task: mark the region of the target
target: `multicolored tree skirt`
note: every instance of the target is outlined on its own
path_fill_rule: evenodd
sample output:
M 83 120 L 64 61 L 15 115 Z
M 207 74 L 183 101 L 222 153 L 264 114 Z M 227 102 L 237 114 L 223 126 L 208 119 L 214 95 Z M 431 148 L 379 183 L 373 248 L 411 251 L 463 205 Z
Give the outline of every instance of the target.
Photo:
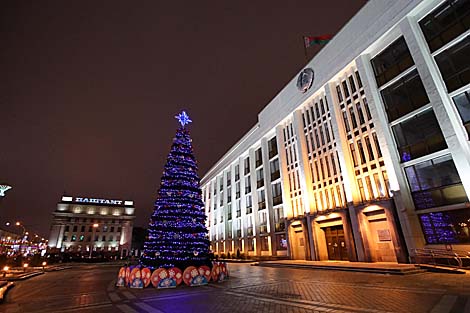
M 153 271 L 149 268 L 137 266 L 131 267 L 121 267 L 119 271 L 116 286 L 121 287 L 140 288 L 144 288 L 151 285 L 157 289 L 170 288 L 174 288 L 183 282 L 189 286 L 196 286 L 207 285 L 211 280 L 214 282 L 221 282 L 229 278 L 227 263 L 223 262 L 213 262 L 212 269 L 208 266 L 204 265 L 198 267 L 190 266 L 183 271 L 175 267 L 167 269 L 163 268 L 158 268 Z

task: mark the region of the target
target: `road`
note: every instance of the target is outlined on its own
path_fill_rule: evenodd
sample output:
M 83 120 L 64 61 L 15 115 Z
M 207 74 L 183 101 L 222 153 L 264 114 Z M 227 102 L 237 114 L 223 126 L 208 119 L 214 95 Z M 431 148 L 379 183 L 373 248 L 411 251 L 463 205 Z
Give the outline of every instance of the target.
M 198 287 L 179 286 L 175 289 L 158 290 L 153 288 L 139 289 L 118 288 L 113 285 L 119 268 L 114 266 L 95 265 L 79 266 L 57 272 L 50 272 L 18 283 L 8 294 L 4 303 L 0 305 L 0 313 L 12 313 L 23 312 L 28 313 L 75 312 L 126 313 L 147 312 L 164 313 L 187 312 L 215 312 L 219 313 L 248 312 L 264 313 L 325 312 L 395 312 L 470 313 L 470 274 L 463 275 L 430 273 L 423 273 L 404 276 L 320 270 L 257 267 L 246 264 L 229 264 L 231 278 L 223 283 L 212 283 L 206 286 Z

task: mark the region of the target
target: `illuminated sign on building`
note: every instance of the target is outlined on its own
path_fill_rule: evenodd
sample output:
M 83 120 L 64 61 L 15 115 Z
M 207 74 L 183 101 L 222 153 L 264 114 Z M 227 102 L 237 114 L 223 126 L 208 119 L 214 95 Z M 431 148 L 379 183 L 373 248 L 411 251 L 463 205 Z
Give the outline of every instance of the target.
M 75 202 L 86 203 L 108 204 L 113 205 L 121 205 L 123 201 L 121 200 L 111 200 L 105 199 L 87 198 L 75 197 Z
M 67 202 L 88 203 L 100 204 L 115 205 L 133 206 L 133 201 L 127 201 L 129 200 L 124 201 L 120 200 L 112 200 L 106 199 L 77 197 L 63 196 L 62 199 L 63 202 Z

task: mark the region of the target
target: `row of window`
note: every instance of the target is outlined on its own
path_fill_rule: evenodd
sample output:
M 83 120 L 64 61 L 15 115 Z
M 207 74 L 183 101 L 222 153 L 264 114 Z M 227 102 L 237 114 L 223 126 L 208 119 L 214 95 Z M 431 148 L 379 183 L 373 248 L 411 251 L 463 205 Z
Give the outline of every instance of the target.
M 281 184 L 282 183 L 278 182 L 271 185 L 272 191 L 272 202 L 274 206 L 282 204 L 282 191 Z M 265 195 L 265 191 L 266 190 L 262 189 L 257 190 L 258 206 L 258 210 L 262 210 L 266 208 Z M 245 199 L 246 201 L 246 214 L 252 213 L 252 200 L 251 195 L 246 195 Z M 228 203 L 227 208 L 227 219 L 230 220 L 232 219 L 232 208 L 231 203 Z M 236 217 L 241 217 L 241 204 L 239 200 L 236 203 Z M 217 224 L 217 215 L 215 212 L 214 217 L 214 225 Z M 223 221 L 223 214 L 220 219 L 221 224 Z
M 233 253 L 236 251 L 244 252 L 242 248 L 242 240 L 245 240 L 245 251 L 250 252 L 254 251 L 254 238 L 246 238 L 244 239 L 227 240 L 224 242 L 218 242 L 215 247 L 211 245 L 211 249 L 219 253 Z M 285 234 L 277 234 L 273 236 L 274 240 L 274 244 L 277 251 L 287 250 L 287 240 Z M 269 251 L 269 241 L 268 236 L 260 236 L 258 240 L 260 244 L 260 251 Z M 233 242 L 233 247 L 231 246 Z
M 102 220 L 98 219 L 86 218 L 68 217 L 67 220 L 68 222 L 73 223 L 93 223 L 108 224 L 112 224 L 119 223 L 119 220 L 111 219 L 106 219 Z
M 270 159 L 274 158 L 278 153 L 276 137 L 274 137 L 268 141 L 268 152 Z M 238 199 L 240 196 L 240 188 L 239 181 L 240 179 L 239 166 L 238 163 L 235 167 L 236 198 Z M 262 152 L 261 147 L 255 151 L 255 162 L 256 168 L 262 165 Z M 279 167 L 278 160 L 270 161 L 271 175 L 279 175 Z M 257 170 L 257 174 L 258 188 L 264 185 L 263 176 L 263 172 L 262 168 Z M 244 161 L 244 175 L 248 175 L 250 172 L 250 162 L 248 156 Z M 226 174 L 226 187 L 230 187 L 232 182 L 231 171 L 229 170 Z M 249 187 L 251 192 L 251 184 L 245 176 L 245 186 L 246 190 L 245 193 L 249 193 L 248 189 Z M 219 191 L 223 192 L 224 185 L 223 182 L 223 178 L 219 176 Z M 230 189 L 228 189 L 228 202 L 232 201 L 231 200 L 231 196 Z M 214 196 L 217 194 L 214 181 L 213 191 L 214 189 Z M 220 197 L 220 205 L 223 206 L 223 197 Z M 203 200 L 206 201 L 205 195 L 207 194 L 203 191 Z M 210 199 L 210 192 L 208 195 L 208 199 Z
M 356 140 L 349 144 L 352 159 L 354 167 L 357 167 L 362 165 L 366 165 L 367 162 L 374 161 L 378 158 L 382 158 L 382 153 L 380 147 L 377 136 L 375 132 L 371 133 L 373 144 L 370 139 L 370 136 L 365 136 L 361 139 Z M 373 146 L 374 144 L 375 152 Z
M 88 228 L 88 232 L 94 232 L 92 231 L 98 232 L 102 231 L 103 232 L 114 232 L 116 228 L 117 232 L 121 232 L 122 228 L 122 227 L 119 226 L 119 227 L 104 225 L 100 228 L 100 227 L 95 228 L 91 225 L 89 225 Z M 70 230 L 70 228 L 72 228 L 72 232 L 77 232 L 79 226 L 77 225 L 70 227 L 70 225 L 66 225 L 64 228 L 64 232 L 69 232 Z M 85 232 L 87 226 L 83 225 L 81 226 L 80 227 L 80 232 Z
M 84 242 L 91 242 L 92 236 L 90 235 L 87 236 L 85 241 L 85 235 L 72 235 L 70 238 L 70 242 L 77 242 L 75 241 Z M 108 236 L 105 235 L 101 236 L 101 241 L 111 241 L 118 240 L 119 236 L 114 237 L 113 235 L 106 237 Z M 63 238 L 63 242 L 67 242 L 69 238 L 68 235 L 64 235 Z M 100 237 L 99 235 L 95 235 L 94 239 L 95 243 L 96 241 L 100 241 Z
M 352 96 L 354 97 L 354 95 L 359 89 L 363 87 L 361 79 L 359 74 L 357 70 L 356 72 L 355 70 L 356 84 L 353 77 L 353 75 L 349 75 L 347 81 L 343 80 L 340 85 L 337 85 L 336 88 L 338 99 L 340 103 L 346 101 L 346 99 Z M 348 81 L 349 83 L 349 89 L 348 86 Z

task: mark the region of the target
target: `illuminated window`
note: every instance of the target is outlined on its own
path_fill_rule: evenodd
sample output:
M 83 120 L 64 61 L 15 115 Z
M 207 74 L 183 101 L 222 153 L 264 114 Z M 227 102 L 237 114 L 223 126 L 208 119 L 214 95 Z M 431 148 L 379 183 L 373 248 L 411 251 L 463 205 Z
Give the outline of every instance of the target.
M 405 168 L 405 171 L 411 191 L 413 200 L 417 210 L 430 208 L 453 204 L 468 202 L 468 199 L 453 161 L 450 155 L 440 157 L 413 165 Z

